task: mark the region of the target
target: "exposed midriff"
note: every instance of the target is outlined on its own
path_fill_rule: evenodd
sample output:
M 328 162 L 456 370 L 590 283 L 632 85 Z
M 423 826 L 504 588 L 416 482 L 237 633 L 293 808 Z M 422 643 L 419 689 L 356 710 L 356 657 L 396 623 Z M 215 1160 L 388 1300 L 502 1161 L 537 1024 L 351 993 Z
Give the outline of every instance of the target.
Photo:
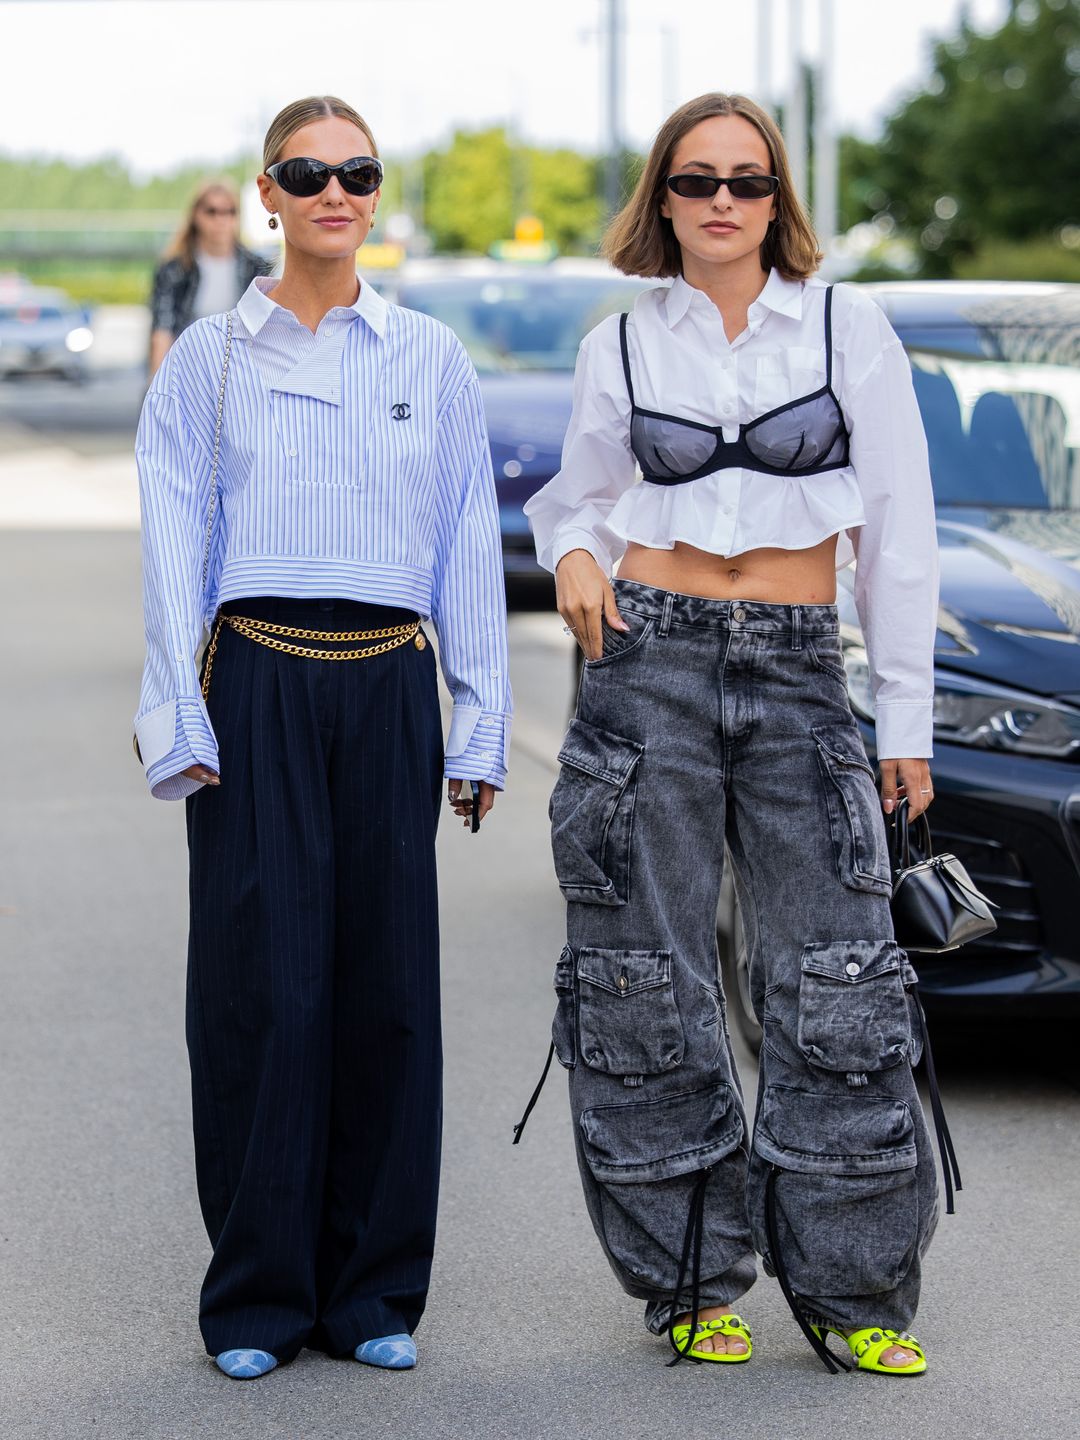
M 618 567 L 618 577 L 670 591 L 714 599 L 742 599 L 781 604 L 832 604 L 836 598 L 836 554 L 837 536 L 833 535 L 816 545 L 805 549 L 758 548 L 735 556 L 720 556 L 677 541 L 672 549 L 650 548 L 631 541 Z

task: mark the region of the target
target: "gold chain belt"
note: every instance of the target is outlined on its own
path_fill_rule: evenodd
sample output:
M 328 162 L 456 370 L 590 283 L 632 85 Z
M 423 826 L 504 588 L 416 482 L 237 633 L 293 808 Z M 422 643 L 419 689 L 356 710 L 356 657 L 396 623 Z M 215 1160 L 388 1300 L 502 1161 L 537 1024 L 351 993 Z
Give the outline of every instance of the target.
M 376 630 L 345 632 L 328 632 L 308 630 L 230 614 L 218 614 L 207 651 L 202 683 L 202 694 L 204 703 L 208 696 L 215 653 L 222 625 L 226 624 L 243 636 L 274 650 L 303 658 L 338 661 L 372 658 L 396 649 L 412 640 L 417 649 L 423 650 L 427 644 L 418 620 L 403 625 Z M 290 643 L 297 639 L 338 643 L 371 642 L 363 649 L 337 650 L 317 648 Z

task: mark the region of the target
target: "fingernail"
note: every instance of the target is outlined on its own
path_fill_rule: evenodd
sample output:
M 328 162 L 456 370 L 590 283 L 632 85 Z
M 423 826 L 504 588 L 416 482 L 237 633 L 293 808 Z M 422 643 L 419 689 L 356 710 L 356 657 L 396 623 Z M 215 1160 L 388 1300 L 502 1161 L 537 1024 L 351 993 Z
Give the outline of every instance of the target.
M 884 801 L 884 808 L 886 813 L 892 813 L 894 806 L 894 802 L 891 798 Z

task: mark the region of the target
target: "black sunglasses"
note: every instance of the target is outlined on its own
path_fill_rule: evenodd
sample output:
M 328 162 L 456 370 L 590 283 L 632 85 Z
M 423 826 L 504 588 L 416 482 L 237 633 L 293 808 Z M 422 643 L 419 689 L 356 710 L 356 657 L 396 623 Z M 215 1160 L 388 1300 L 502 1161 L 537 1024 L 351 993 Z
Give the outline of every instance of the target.
M 383 179 L 383 165 L 374 157 L 358 156 L 336 165 L 330 165 L 310 157 L 300 157 L 277 162 L 267 167 L 266 174 L 291 195 L 305 198 L 317 195 L 327 187 L 332 176 L 336 176 L 343 190 L 354 196 L 368 196 L 378 189 Z
M 754 200 L 766 198 L 777 192 L 780 182 L 777 176 L 758 174 L 747 174 L 724 178 L 695 172 L 670 175 L 666 182 L 668 189 L 683 198 L 698 199 L 713 198 L 719 191 L 720 187 L 726 185 L 732 198 L 743 200 Z

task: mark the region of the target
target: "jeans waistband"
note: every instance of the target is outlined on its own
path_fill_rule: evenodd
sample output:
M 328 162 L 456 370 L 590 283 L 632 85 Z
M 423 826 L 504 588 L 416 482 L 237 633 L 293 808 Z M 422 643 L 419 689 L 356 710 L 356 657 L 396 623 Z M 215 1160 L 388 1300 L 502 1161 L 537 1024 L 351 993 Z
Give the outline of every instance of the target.
M 615 578 L 614 585 L 618 604 L 644 616 L 674 625 L 788 635 L 835 635 L 840 631 L 836 604 L 791 605 L 739 599 L 723 600 L 700 597 L 667 591 L 633 581 Z

